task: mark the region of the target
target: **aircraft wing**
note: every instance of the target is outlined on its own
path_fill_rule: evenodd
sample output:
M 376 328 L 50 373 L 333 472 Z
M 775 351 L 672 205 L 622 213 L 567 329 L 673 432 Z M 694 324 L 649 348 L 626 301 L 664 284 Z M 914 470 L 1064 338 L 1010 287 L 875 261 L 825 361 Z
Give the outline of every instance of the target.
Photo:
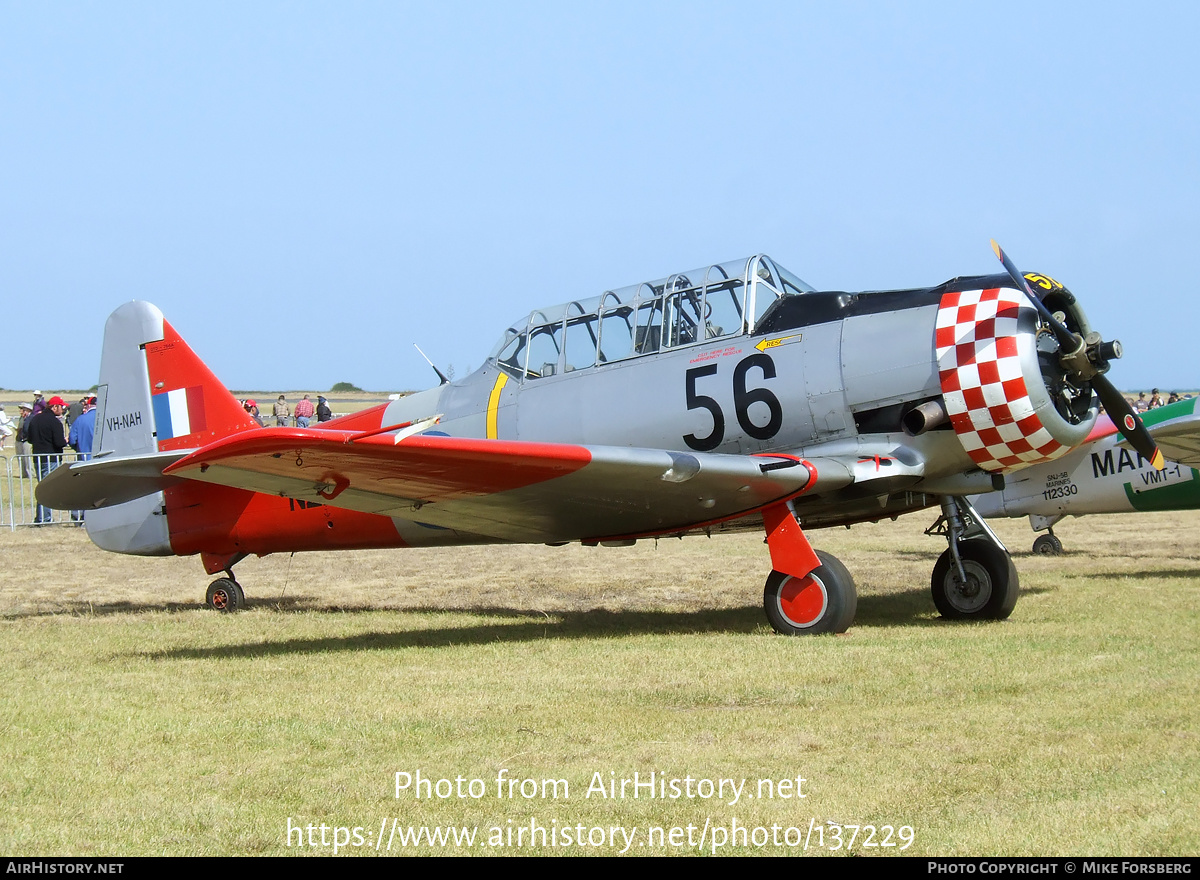
M 687 530 L 738 517 L 801 493 L 840 489 L 854 481 L 853 470 L 835 459 L 804 460 L 787 454 L 737 455 L 515 441 L 470 439 L 427 434 L 406 437 L 380 433 L 369 436 L 326 430 L 279 428 L 238 433 L 189 454 L 164 469 L 165 478 L 182 478 L 319 503 L 513 541 L 548 541 L 629 537 Z
M 1200 467 L 1200 415 L 1196 411 L 1200 404 L 1200 396 L 1150 410 L 1142 414 L 1143 423 L 1167 460 L 1193 467 Z M 1097 426 L 1089 437 L 1089 441 L 1117 432 L 1115 427 L 1107 418 L 1097 422 Z M 1131 448 L 1124 440 L 1120 445 Z
M 1193 411 L 1167 419 L 1149 427 L 1150 432 L 1166 459 L 1193 467 L 1200 466 L 1200 415 Z M 1200 398 L 1190 401 L 1194 407 Z M 1149 421 L 1149 413 L 1142 420 Z

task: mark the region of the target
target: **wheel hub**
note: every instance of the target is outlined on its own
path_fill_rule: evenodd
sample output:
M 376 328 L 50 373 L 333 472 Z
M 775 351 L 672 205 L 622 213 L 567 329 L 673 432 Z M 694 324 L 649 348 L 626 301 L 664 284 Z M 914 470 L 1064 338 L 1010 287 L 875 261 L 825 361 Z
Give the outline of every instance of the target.
M 819 579 L 811 574 L 803 578 L 791 577 L 780 591 L 779 602 L 780 610 L 784 617 L 798 627 L 807 627 L 820 620 L 826 609 L 827 599 L 825 588 Z
M 965 582 L 960 582 L 955 572 L 951 571 L 948 576 L 951 582 L 947 591 L 947 597 L 957 610 L 964 613 L 974 613 L 985 607 L 991 596 L 991 581 L 986 571 L 975 560 L 964 560 L 963 565 L 966 576 Z
M 981 587 L 977 578 L 968 573 L 966 583 L 958 583 L 956 592 L 961 597 L 965 599 L 972 599 L 978 596 Z

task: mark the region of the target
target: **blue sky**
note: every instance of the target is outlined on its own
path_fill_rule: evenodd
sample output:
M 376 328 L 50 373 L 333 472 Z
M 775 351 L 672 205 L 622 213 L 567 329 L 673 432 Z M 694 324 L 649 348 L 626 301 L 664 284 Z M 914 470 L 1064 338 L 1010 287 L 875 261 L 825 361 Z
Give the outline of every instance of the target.
M 0 387 L 83 387 L 97 380 L 101 331 L 107 314 L 129 298 L 154 301 L 231 388 L 322 390 L 343 379 L 377 391 L 426 387 L 435 379 L 411 343 L 460 375 L 481 363 L 508 322 L 534 308 L 762 250 L 820 289 L 867 289 L 932 285 L 957 275 L 998 271 L 987 241 L 996 237 L 1022 268 L 1052 274 L 1079 295 L 1095 327 L 1126 346 L 1111 376 L 1119 387 L 1197 387 L 1192 259 L 1200 209 L 1198 17 L 1196 4 L 738 3 L 19 3 L 0 0 L 0 280 L 7 333 Z

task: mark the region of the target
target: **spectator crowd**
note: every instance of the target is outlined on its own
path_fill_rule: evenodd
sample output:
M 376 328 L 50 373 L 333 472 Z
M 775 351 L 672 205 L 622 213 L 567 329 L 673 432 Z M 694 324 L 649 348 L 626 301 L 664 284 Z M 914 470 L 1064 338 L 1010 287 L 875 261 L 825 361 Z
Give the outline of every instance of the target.
M 1175 391 L 1170 392 L 1166 400 L 1163 399 L 1158 388 L 1154 388 L 1150 393 L 1151 396 L 1147 399 L 1146 392 L 1139 392 L 1137 399 L 1127 398 L 1127 400 L 1135 411 L 1142 413 L 1166 405 L 1174 403 L 1182 399 L 1190 399 L 1192 394 L 1181 395 Z
M 14 421 L 0 404 L 0 449 L 10 436 L 15 436 L 15 450 L 19 459 L 19 475 L 25 479 L 43 479 L 61 464 L 64 452 L 70 447 L 81 461 L 91 459 L 95 431 L 96 397 L 90 393 L 68 404 L 61 396 L 56 395 L 46 398 L 41 391 L 34 391 L 32 403 L 21 402 L 18 406 L 19 416 Z M 50 523 L 52 514 L 50 509 L 37 505 L 34 524 Z M 73 522 L 82 523 L 83 511 L 72 511 Z
M 284 394 L 280 394 L 273 406 L 272 415 L 276 427 L 292 426 L 305 428 L 310 427 L 314 418 L 318 424 L 332 419 L 333 415 L 324 396 L 318 395 L 316 404 L 311 403 L 310 394 L 305 394 L 301 400 L 297 402 L 293 413 Z M 249 398 L 241 401 L 244 410 L 261 426 L 265 426 L 266 422 L 260 411 L 256 400 Z

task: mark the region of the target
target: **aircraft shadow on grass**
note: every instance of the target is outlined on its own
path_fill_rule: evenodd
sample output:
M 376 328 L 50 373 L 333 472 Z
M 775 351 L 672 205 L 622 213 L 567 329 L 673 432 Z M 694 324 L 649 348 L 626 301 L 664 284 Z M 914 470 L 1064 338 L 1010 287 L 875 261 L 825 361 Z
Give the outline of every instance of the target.
M 1122 573 L 1106 572 L 1101 572 L 1077 575 L 1080 579 L 1089 580 L 1103 580 L 1107 582 L 1124 578 L 1142 580 L 1179 578 L 1186 579 L 1200 577 L 1200 570 L 1194 569 L 1177 569 L 1175 570 L 1145 570 Z
M 322 612 L 327 613 L 474 614 L 496 617 L 546 617 L 525 625 L 506 625 L 376 634 L 346 639 L 321 640 L 308 649 L 299 644 L 294 650 L 327 650 L 329 646 L 378 647 L 381 638 L 394 647 L 437 646 L 493 641 L 518 641 L 530 638 L 579 638 L 678 632 L 753 632 L 762 622 L 754 607 L 676 612 L 646 610 L 614 612 L 603 609 L 549 612 L 497 607 L 428 607 L 382 608 L 376 606 L 322 604 L 322 598 L 301 593 L 274 599 L 260 598 L 247 606 L 267 608 L 282 614 Z M 858 597 L 856 627 L 954 625 L 949 621 L 930 617 L 929 592 L 920 586 L 906 590 Z M 175 614 L 206 609 L 202 602 L 138 602 L 124 601 L 101 603 L 75 601 L 56 603 L 30 611 L 11 612 L 0 615 L 0 620 L 16 620 L 45 617 L 100 617 L 154 613 Z M 210 649 L 205 656 L 246 651 L 253 654 L 274 653 L 269 642 L 245 646 Z M 1124 578 L 1195 577 L 1200 571 L 1129 572 Z M 1031 596 L 1051 592 L 1050 588 L 1022 585 L 1022 592 Z M 1078 577 L 1112 579 L 1110 574 L 1100 573 Z M 897 551 L 897 555 L 924 555 L 916 551 Z
M 597 639 L 651 634 L 752 633 L 763 626 L 757 605 L 740 608 L 681 612 L 640 611 L 614 612 L 601 609 L 578 612 L 556 612 L 546 615 L 538 611 L 488 608 L 470 609 L 407 609 L 398 613 L 477 614 L 495 617 L 542 618 L 513 623 L 493 623 L 393 631 L 375 631 L 351 636 L 267 641 L 199 648 L 181 648 L 156 652 L 140 652 L 138 656 L 160 659 L 209 659 L 229 657 L 250 657 L 329 652 L 461 646 L 560 639 Z M 857 627 L 882 626 L 953 626 L 933 616 L 926 590 L 916 589 L 903 593 L 861 598 Z

